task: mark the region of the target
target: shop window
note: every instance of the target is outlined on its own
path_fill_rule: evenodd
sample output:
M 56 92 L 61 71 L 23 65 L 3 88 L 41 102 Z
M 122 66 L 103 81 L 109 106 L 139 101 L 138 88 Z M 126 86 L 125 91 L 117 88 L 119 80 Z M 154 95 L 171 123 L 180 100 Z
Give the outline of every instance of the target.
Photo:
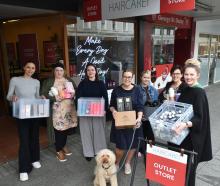
M 153 30 L 152 41 L 153 39 L 152 54 L 152 65 L 153 65 L 172 64 L 174 60 L 174 34 L 172 35 L 170 35 L 172 29 L 173 32 L 174 28 L 159 27 L 155 27 Z
M 101 24 L 102 30 L 95 29 L 89 31 L 89 32 L 85 29 L 79 32 L 76 30 L 74 31 L 69 29 L 68 32 L 69 59 L 70 65 L 70 76 L 77 76 L 81 79 L 83 79 L 85 75 L 85 68 L 88 63 L 92 63 L 96 65 L 99 73 L 99 78 L 104 81 L 108 89 L 111 89 L 121 83 L 121 78 L 123 70 L 128 69 L 133 69 L 135 73 L 134 54 L 134 30 L 127 29 L 127 32 L 124 32 L 124 27 L 125 23 L 121 22 L 111 21 L 102 21 Z M 134 28 L 133 23 L 128 23 L 133 26 L 130 28 Z M 108 29 L 111 24 L 113 29 Z

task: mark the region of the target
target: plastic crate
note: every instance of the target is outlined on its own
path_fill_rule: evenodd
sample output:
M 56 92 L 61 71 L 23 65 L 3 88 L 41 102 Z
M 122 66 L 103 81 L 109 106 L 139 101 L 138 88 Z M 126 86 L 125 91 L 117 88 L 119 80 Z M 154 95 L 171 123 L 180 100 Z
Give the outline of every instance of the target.
M 193 116 L 193 109 L 192 105 L 184 103 L 172 101 L 166 101 L 151 115 L 150 115 L 149 119 L 155 138 L 158 138 L 165 141 L 171 142 L 178 145 L 183 141 L 188 134 L 189 133 L 189 129 L 188 128 L 183 130 L 181 134 L 177 135 L 172 129 L 180 122 L 185 122 L 190 120 Z
M 82 97 L 84 98 L 79 98 L 78 101 L 77 112 L 78 116 L 82 117 L 83 116 L 87 116 L 100 117 L 104 116 L 105 110 L 105 102 L 104 98 L 96 98 Z
M 22 99 L 22 98 L 15 102 L 13 102 L 13 117 L 19 118 L 20 119 L 37 118 L 49 117 L 49 108 L 50 110 L 49 103 L 50 105 L 49 99 Z

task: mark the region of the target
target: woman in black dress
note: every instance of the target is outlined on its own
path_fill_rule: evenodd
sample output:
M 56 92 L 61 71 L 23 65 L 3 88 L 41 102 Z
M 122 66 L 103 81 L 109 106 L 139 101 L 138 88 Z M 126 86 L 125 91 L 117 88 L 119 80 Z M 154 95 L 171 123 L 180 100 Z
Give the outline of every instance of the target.
M 195 177 L 197 164 L 204 161 L 208 161 L 212 159 L 212 152 L 211 139 L 210 126 L 209 107 L 207 97 L 205 91 L 201 87 L 198 81 L 200 74 L 200 62 L 194 59 L 190 59 L 186 61 L 184 71 L 184 79 L 188 87 L 183 90 L 180 96 L 178 101 L 181 102 L 191 104 L 193 105 L 194 115 L 190 121 L 183 123 L 183 122 L 178 124 L 175 130 L 177 134 L 181 133 L 182 129 L 189 128 L 190 132 L 188 136 L 184 140 L 178 147 L 199 153 L 196 159 L 198 161 L 193 161 L 188 184 L 190 186 L 195 186 Z
M 110 107 L 113 117 L 115 120 L 115 116 L 117 112 L 117 98 L 120 97 L 130 97 L 132 101 L 132 110 L 135 110 L 137 114 L 136 125 L 137 128 L 134 137 L 134 141 L 132 145 L 130 150 L 129 151 L 130 144 L 131 144 L 134 131 L 135 130 L 131 128 L 123 129 L 116 129 L 114 119 L 111 130 L 110 140 L 111 142 L 116 144 L 116 150 L 115 148 L 116 158 L 116 166 L 119 166 L 119 164 L 123 156 L 125 151 L 129 150 L 127 158 L 125 162 L 125 174 L 131 174 L 131 165 L 130 165 L 132 158 L 133 157 L 138 144 L 138 137 L 143 135 L 142 134 L 142 130 L 140 126 L 143 113 L 143 105 L 140 90 L 138 87 L 132 84 L 133 72 L 128 70 L 123 72 L 122 77 L 122 84 L 114 89 L 112 93 Z

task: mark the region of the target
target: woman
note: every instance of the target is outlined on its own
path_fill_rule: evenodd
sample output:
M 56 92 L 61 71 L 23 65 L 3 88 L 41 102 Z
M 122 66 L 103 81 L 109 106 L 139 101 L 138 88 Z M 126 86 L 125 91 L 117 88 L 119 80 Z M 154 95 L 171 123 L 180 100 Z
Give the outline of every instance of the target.
M 141 77 L 141 83 L 139 86 L 141 93 L 142 100 L 144 107 L 144 115 L 142 119 L 142 123 L 144 138 L 146 138 L 149 140 L 154 140 L 154 135 L 148 118 L 156 109 L 158 105 L 158 93 L 157 89 L 150 85 L 151 79 L 151 71 L 147 70 L 147 71 L 142 72 Z
M 212 152 L 211 141 L 210 126 L 209 107 L 207 97 L 205 91 L 201 87 L 198 81 L 200 74 L 200 61 L 193 59 L 188 59 L 185 64 L 184 73 L 184 79 L 188 87 L 183 90 L 180 96 L 178 101 L 181 102 L 191 104 L 193 105 L 194 115 L 191 120 L 184 123 L 179 123 L 175 130 L 177 134 L 181 133 L 182 129 L 189 128 L 190 132 L 188 136 L 184 140 L 178 147 L 197 152 L 198 154 L 196 161 L 192 161 L 193 165 L 191 169 L 189 180 L 189 186 L 195 186 L 195 177 L 197 164 L 204 161 L 208 161 L 212 159 Z
M 116 166 L 119 167 L 119 164 L 122 158 L 125 151 L 129 150 L 127 158 L 125 162 L 125 174 L 131 174 L 131 161 L 133 157 L 138 144 L 138 137 L 142 137 L 142 129 L 140 126 L 143 113 L 143 105 L 140 90 L 138 87 L 132 84 L 133 73 L 134 72 L 127 70 L 123 72 L 122 77 L 122 84 L 114 89 L 111 96 L 110 110 L 112 113 L 114 119 L 112 125 L 110 137 L 111 142 L 116 144 L 116 150 L 115 148 L 116 158 Z M 131 144 L 134 131 L 132 128 L 128 129 L 117 129 L 115 126 L 115 119 L 117 111 L 117 98 L 121 97 L 130 97 L 132 101 L 132 110 L 135 110 L 137 114 L 136 125 L 137 128 L 135 132 L 134 139 L 133 143 L 130 150 L 129 148 Z
M 74 95 L 74 90 L 75 84 L 72 79 L 69 78 L 64 76 L 64 65 L 61 63 L 57 63 L 53 65 L 54 77 L 48 79 L 44 81 L 41 92 L 42 95 L 51 100 L 52 104 L 52 118 L 55 137 L 55 141 L 56 155 L 59 161 L 62 162 L 67 161 L 66 156 L 68 156 L 72 154 L 72 152 L 68 149 L 66 145 L 67 141 L 67 136 L 68 134 L 72 134 L 74 129 L 77 125 L 77 118 L 74 100 L 73 101 Z M 72 89 L 71 91 L 67 89 Z M 65 92 L 68 90 L 70 92 Z
M 19 169 L 20 181 L 24 181 L 28 180 L 28 173 L 31 173 L 32 167 L 37 168 L 41 167 L 40 161 L 39 163 L 40 158 L 39 135 L 39 127 L 37 119 L 17 119 L 19 139 L 20 144 L 19 145 Z M 15 102 L 18 100 L 24 98 L 29 98 L 34 99 L 39 97 L 40 82 L 37 80 L 32 78 L 32 76 L 35 72 L 36 67 L 34 63 L 30 61 L 25 64 L 23 68 L 24 72 L 24 75 L 19 77 L 14 77 L 10 80 L 9 89 L 7 96 L 7 100 Z
M 87 161 L 91 161 L 94 156 L 102 149 L 106 148 L 107 147 L 106 143 L 105 130 L 105 117 L 81 117 L 79 118 L 80 124 L 80 131 L 83 149 L 83 154 Z M 103 81 L 100 81 L 98 77 L 98 73 L 96 68 L 94 64 L 89 63 L 86 67 L 85 70 L 85 80 L 81 81 L 78 87 L 76 97 L 78 101 L 79 98 L 88 97 L 101 98 L 102 96 L 105 100 L 105 111 L 107 111 L 108 107 L 108 99 L 107 90 Z
M 169 89 L 172 88 L 174 89 L 175 95 L 181 94 L 182 90 L 187 86 L 182 80 L 183 75 L 181 66 L 177 65 L 176 65 L 172 67 L 170 73 L 171 73 L 172 81 L 167 83 L 165 87 L 161 93 L 159 94 L 159 98 L 160 102 L 162 102 L 168 98 L 164 95 L 168 95 L 169 93 Z

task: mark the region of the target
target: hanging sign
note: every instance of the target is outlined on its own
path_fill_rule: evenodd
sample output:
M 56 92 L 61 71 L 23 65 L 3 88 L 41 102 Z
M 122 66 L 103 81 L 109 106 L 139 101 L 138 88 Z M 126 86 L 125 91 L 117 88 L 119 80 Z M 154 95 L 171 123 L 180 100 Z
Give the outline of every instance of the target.
M 178 152 L 173 151 L 160 147 L 155 146 L 151 146 L 147 144 L 146 166 L 146 178 L 166 186 L 177 186 L 175 185 L 181 186 L 185 186 L 186 169 L 187 163 L 187 155 L 185 154 L 182 155 Z
M 160 3 L 160 13 L 165 13 L 181 11 L 191 10 L 195 9 L 195 0 L 161 0 Z
M 112 19 L 128 17 L 132 17 L 142 15 L 158 14 L 160 11 L 160 0 L 102 0 L 102 4 L 101 2 L 102 8 L 102 19 L 104 20 L 108 19 Z
M 183 11 L 191 10 L 195 8 L 195 0 L 85 0 L 84 5 L 84 20 L 87 21 L 96 21 L 101 20 L 116 19 L 120 18 L 131 17 L 156 14 Z
M 87 21 L 95 21 L 103 19 L 101 17 L 101 0 L 84 0 L 83 7 L 84 20 Z

